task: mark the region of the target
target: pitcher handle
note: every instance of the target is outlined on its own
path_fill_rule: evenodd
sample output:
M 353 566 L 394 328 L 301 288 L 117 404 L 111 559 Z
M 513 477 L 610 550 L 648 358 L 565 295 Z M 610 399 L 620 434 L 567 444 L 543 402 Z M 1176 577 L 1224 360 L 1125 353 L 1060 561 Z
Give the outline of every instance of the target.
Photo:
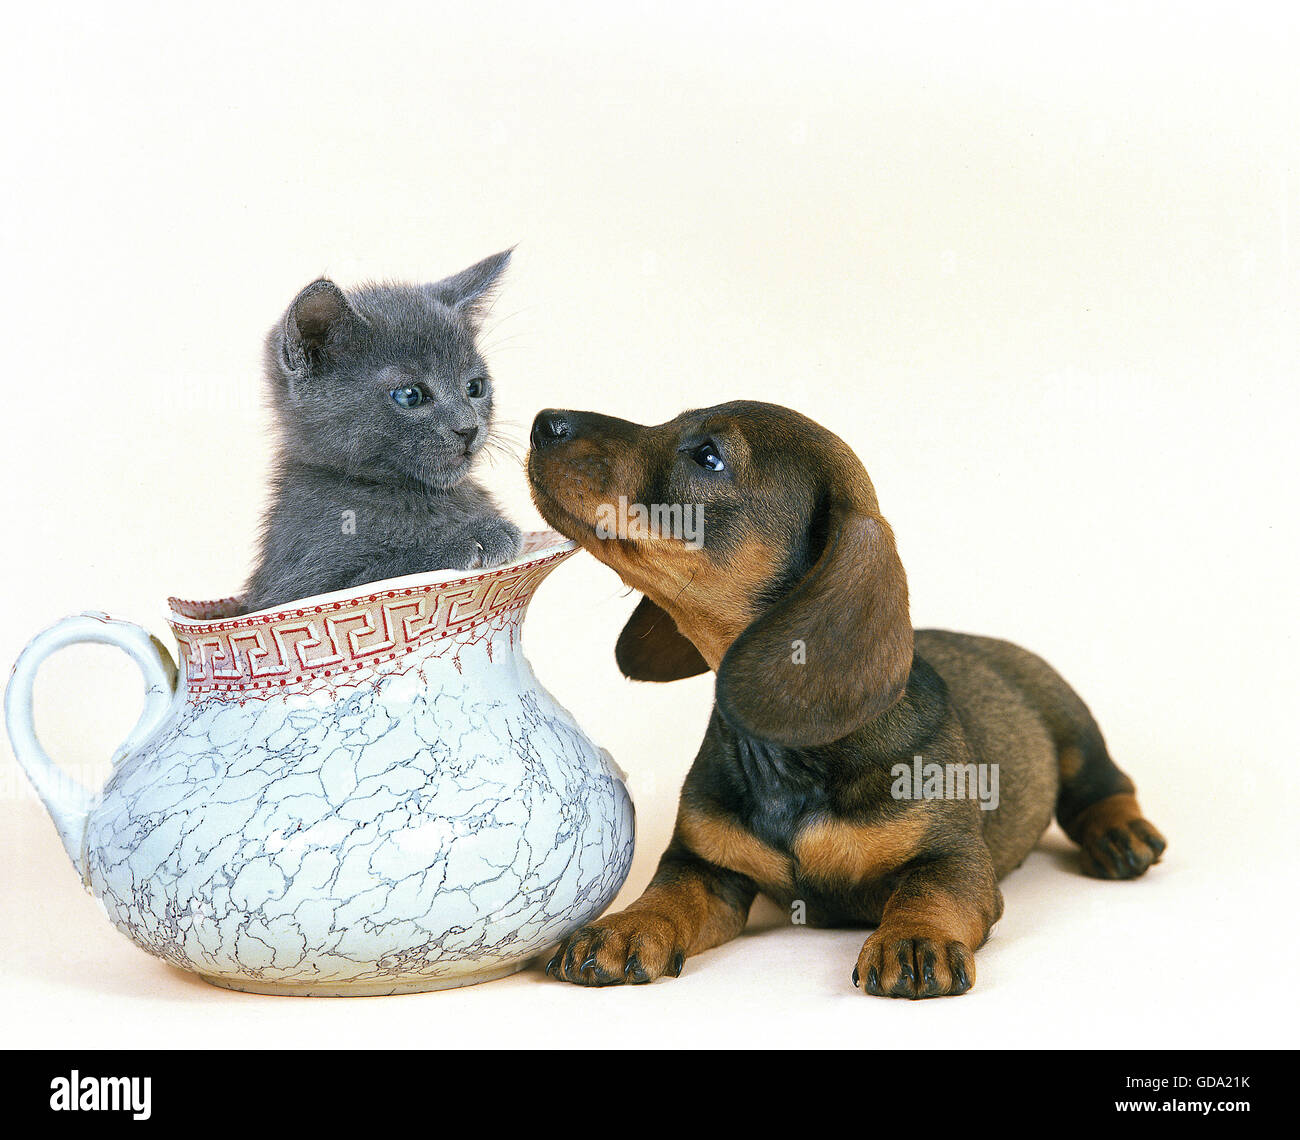
M 34 638 L 22 652 L 14 665 L 5 695 L 5 719 L 13 751 L 54 822 L 61 841 L 83 881 L 86 871 L 82 842 L 86 819 L 97 797 L 55 764 L 36 737 L 32 706 L 34 681 L 40 665 L 50 654 L 69 645 L 88 642 L 113 645 L 125 651 L 139 666 L 145 683 L 145 707 L 131 732 L 114 755 L 115 763 L 138 748 L 148 738 L 161 721 L 175 694 L 177 669 L 167 649 L 145 629 L 133 623 L 111 619 L 107 614 L 89 612 L 63 619 Z

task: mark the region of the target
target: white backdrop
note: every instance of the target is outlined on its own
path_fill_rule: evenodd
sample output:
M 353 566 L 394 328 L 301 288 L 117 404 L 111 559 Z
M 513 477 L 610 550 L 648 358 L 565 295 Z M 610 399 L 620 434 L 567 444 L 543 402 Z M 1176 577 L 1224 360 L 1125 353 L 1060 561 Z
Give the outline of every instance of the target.
M 539 407 L 579 407 L 656 423 L 685 408 L 741 397 L 783 402 L 825 422 L 855 446 L 871 473 L 909 573 L 915 622 L 1011 637 L 1048 657 L 1087 698 L 1171 850 L 1139 883 L 1097 883 L 1077 875 L 1059 832 L 1004 884 L 1008 913 L 980 957 L 977 989 L 958 1001 L 898 1003 L 860 997 L 847 980 L 863 934 L 788 929 L 772 908 L 756 911 L 755 934 L 689 962 L 681 979 L 635 990 L 587 992 L 529 974 L 461 992 L 337 1003 L 262 999 L 211 990 L 141 954 L 102 921 L 9 756 L 0 761 L 0 994 L 7 1045 L 646 1043 L 1160 1045 L 1281 1044 L 1295 1009 L 1295 662 L 1298 99 L 1297 14 L 1283 5 L 831 5 L 228 4 L 209 8 L 132 4 L 22 11 L 0 44 L 3 150 L 5 517 L 0 660 L 62 614 L 95 607 L 165 632 L 165 596 L 216 597 L 237 590 L 249 568 L 269 457 L 258 363 L 264 330 L 312 277 L 433 279 L 518 242 L 486 341 L 506 430 L 520 446 Z M 668 836 L 678 787 L 708 719 L 710 678 L 654 689 L 620 679 L 611 646 L 632 602 L 611 572 L 582 555 L 545 583 L 527 622 L 526 647 L 540 677 L 630 773 L 641 833 L 624 903 L 642 889 Z M 42 673 L 38 723 L 53 754 L 95 779 L 139 707 L 135 669 L 105 649 L 64 652 Z M 517 520 L 537 525 L 519 467 L 501 462 L 485 474 Z

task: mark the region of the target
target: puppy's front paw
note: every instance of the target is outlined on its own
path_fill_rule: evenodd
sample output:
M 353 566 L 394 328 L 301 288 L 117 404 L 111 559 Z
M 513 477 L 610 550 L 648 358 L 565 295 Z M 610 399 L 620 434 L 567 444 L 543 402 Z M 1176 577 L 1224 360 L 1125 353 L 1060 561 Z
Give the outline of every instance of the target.
M 960 941 L 945 941 L 882 928 L 865 941 L 852 975 L 853 983 L 869 995 L 912 998 L 962 995 L 971 988 L 975 980 L 974 953 Z
M 546 974 L 580 985 L 595 986 L 648 983 L 666 974 L 679 976 L 685 960 L 685 952 L 677 945 L 674 927 L 667 919 L 653 913 L 624 911 L 583 927 L 563 941 L 546 966 Z

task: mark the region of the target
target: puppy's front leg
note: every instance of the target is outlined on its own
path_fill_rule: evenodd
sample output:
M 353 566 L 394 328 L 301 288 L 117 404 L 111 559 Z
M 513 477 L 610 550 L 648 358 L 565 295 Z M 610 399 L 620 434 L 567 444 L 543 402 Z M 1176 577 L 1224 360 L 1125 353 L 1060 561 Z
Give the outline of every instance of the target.
M 742 931 L 758 887 L 747 877 L 704 861 L 675 839 L 663 856 L 648 889 L 626 909 L 585 926 L 562 942 L 545 971 L 571 983 L 595 986 L 650 982 L 665 974 L 679 975 L 686 957 L 728 941 Z
M 879 926 L 864 944 L 852 975 L 854 983 L 871 995 L 916 998 L 963 994 L 975 981 L 974 952 L 984 942 L 994 922 L 1001 916 L 1003 903 L 989 851 L 980 840 L 934 858 L 906 872 L 885 905 Z

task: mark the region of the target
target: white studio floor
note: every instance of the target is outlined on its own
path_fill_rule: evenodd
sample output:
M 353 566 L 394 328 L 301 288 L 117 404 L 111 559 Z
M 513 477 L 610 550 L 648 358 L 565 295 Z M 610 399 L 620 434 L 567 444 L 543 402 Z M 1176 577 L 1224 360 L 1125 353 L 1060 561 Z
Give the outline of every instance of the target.
M 214 989 L 143 954 L 107 924 L 89 896 L 82 893 L 38 804 L 24 801 L 7 806 L 1 829 L 5 867 L 20 857 L 40 874 L 4 877 L 1 1007 L 6 1010 L 4 1044 L 28 1047 L 401 1047 L 888 1047 L 1229 1047 L 1294 1045 L 1295 1000 L 1285 972 L 1272 973 L 1271 957 L 1295 937 L 1295 916 L 1266 869 L 1293 855 L 1265 834 L 1225 851 L 1181 841 L 1198 821 L 1161 814 L 1171 845 L 1166 861 L 1137 883 L 1098 882 L 1078 875 L 1065 837 L 1053 829 L 1027 863 L 1004 882 L 1007 912 L 979 957 L 977 987 L 964 998 L 912 1002 L 862 997 L 849 981 L 862 933 L 788 927 L 775 907 L 760 900 L 744 937 L 689 961 L 681 977 L 648 986 L 587 990 L 546 979 L 539 969 L 467 989 L 386 998 L 310 999 L 257 997 Z M 651 866 L 639 857 L 622 901 L 639 891 Z

